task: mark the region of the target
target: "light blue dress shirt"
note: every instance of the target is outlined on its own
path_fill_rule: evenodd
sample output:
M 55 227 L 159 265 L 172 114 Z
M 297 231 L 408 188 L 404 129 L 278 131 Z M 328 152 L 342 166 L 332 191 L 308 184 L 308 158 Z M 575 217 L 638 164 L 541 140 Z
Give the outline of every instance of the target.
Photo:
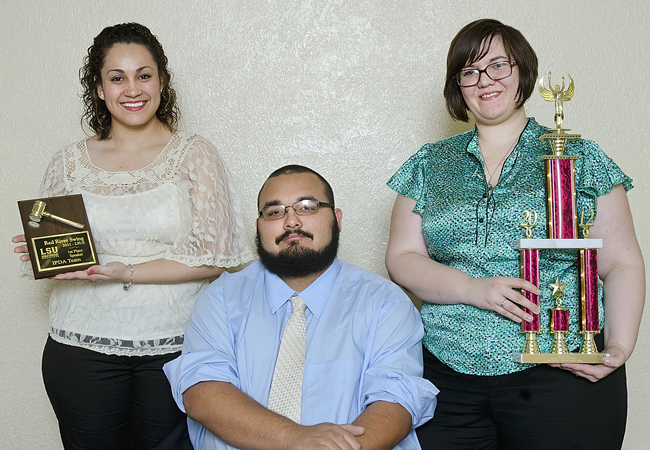
M 399 403 L 411 414 L 414 429 L 433 417 L 438 389 L 422 377 L 423 370 L 421 342 L 423 331 L 420 315 L 408 297 L 393 283 L 380 276 L 336 259 L 326 272 L 299 295 L 306 304 L 307 342 L 303 382 L 302 411 L 302 425 L 312 425 L 325 422 L 344 424 L 353 422 L 368 405 L 376 401 Z M 182 355 L 164 366 L 175 400 L 184 412 L 182 393 L 201 381 L 221 381 L 230 383 L 263 405 L 267 405 L 271 381 L 284 327 L 291 313 L 291 304 L 288 300 L 295 292 L 278 277 L 267 271 L 258 260 L 241 271 L 233 274 L 225 273 L 200 295 L 191 314 Z M 188 419 L 189 433 L 196 449 L 232 449 L 198 423 Z M 415 433 L 411 432 L 396 448 L 401 449 L 420 449 Z

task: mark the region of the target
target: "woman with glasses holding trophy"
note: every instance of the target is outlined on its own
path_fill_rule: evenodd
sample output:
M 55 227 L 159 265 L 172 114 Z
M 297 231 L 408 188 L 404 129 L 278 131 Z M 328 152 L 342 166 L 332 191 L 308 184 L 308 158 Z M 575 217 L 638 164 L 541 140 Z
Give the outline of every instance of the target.
M 174 402 L 161 366 L 179 355 L 183 342 L 183 334 L 195 299 L 210 278 L 219 276 L 226 269 L 253 259 L 226 169 L 214 146 L 197 135 L 176 131 L 179 113 L 163 47 L 149 29 L 135 22 L 106 27 L 94 40 L 80 72 L 85 110 L 83 119 L 95 134 L 54 154 L 41 185 L 40 198 L 82 193 L 100 263 L 85 270 L 58 274 L 50 299 L 50 331 L 43 355 L 42 368 L 45 386 L 59 423 L 62 441 L 66 449 L 150 449 L 175 430 L 182 430 L 186 419 Z M 15 252 L 26 253 L 26 245 L 18 245 Z M 15 236 L 14 243 L 24 242 L 24 236 Z M 20 260 L 27 261 L 30 257 L 23 253 Z
M 392 279 L 423 300 L 425 376 L 440 388 L 435 418 L 416 431 L 423 449 L 522 449 L 571 448 L 620 449 L 625 431 L 627 399 L 624 363 L 630 356 L 636 342 L 645 295 L 643 262 L 625 192 L 632 187 L 631 179 L 593 142 L 580 139 L 567 144 L 567 152 L 576 155 L 576 186 L 578 209 L 594 211 L 595 220 L 589 237 L 604 240 L 598 252 L 598 275 L 603 284 L 597 301 L 605 322 L 600 334 L 600 350 L 608 354 L 601 364 L 522 364 L 514 361 L 512 355 L 522 350 L 521 323 L 533 321 L 531 313 L 540 314 L 543 329 L 548 329 L 550 309 L 556 304 L 547 285 L 538 287 L 520 277 L 520 255 L 512 243 L 522 235 L 520 225 L 524 211 L 546 212 L 544 164 L 537 159 L 549 152 L 549 144 L 538 139 L 549 130 L 525 115 L 524 104 L 535 88 L 538 71 L 536 54 L 520 32 L 495 20 L 483 19 L 468 24 L 454 37 L 449 50 L 444 91 L 447 109 L 453 119 L 468 122 L 470 111 L 475 121 L 475 129 L 420 148 L 387 183 L 398 194 L 393 210 L 386 265 Z M 541 281 L 562 277 L 566 304 L 576 306 L 578 262 L 575 252 L 550 251 L 541 262 Z M 540 307 L 527 299 L 521 290 L 540 296 Z M 552 341 L 539 335 L 540 346 L 547 351 Z M 541 219 L 533 231 L 541 236 L 546 232 Z M 579 344 L 576 338 L 566 338 L 572 352 Z M 571 319 L 572 330 L 578 326 L 575 314 Z

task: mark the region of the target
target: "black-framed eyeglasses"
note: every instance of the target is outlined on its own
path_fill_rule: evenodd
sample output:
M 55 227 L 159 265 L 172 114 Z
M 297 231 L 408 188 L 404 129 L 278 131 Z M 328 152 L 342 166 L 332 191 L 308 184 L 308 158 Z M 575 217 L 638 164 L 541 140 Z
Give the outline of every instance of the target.
M 484 70 L 474 69 L 466 69 L 456 74 L 456 82 L 462 87 L 470 87 L 478 84 L 481 74 L 485 73 L 491 80 L 496 81 L 509 77 L 512 73 L 512 67 L 517 63 L 508 61 L 500 61 L 487 65 Z
M 321 202 L 310 199 L 306 199 L 304 200 L 298 201 L 291 205 L 286 206 L 280 204 L 267 206 L 260 211 L 259 212 L 259 216 L 268 221 L 282 219 L 286 215 L 288 208 L 292 208 L 296 214 L 301 216 L 314 214 L 318 211 L 319 207 L 329 207 L 334 208 L 335 204 L 331 203 Z

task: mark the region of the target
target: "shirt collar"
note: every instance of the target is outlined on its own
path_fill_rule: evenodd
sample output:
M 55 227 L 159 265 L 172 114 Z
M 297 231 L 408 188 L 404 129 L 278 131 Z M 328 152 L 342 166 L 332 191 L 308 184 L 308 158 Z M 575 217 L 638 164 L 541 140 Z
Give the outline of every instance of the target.
M 475 126 L 471 133 L 467 134 L 469 138 L 466 144 L 466 148 L 465 148 L 467 152 L 472 154 L 478 158 L 482 162 L 482 157 L 478 148 L 478 136 L 477 129 Z
M 527 123 L 519 138 L 518 142 L 512 150 L 512 154 L 518 154 L 521 148 L 527 148 L 530 144 L 531 140 L 537 141 L 538 131 L 540 127 L 533 117 L 529 118 Z M 478 147 L 478 134 L 476 126 L 475 126 L 472 133 L 470 133 L 466 147 L 466 151 L 474 155 L 481 161 L 483 161 L 482 155 Z M 514 163 L 516 157 L 511 158 L 510 155 L 504 162 L 503 173 L 507 172 Z
M 281 278 L 265 269 L 264 289 L 271 313 L 275 314 L 282 305 L 294 294 L 298 294 L 305 303 L 312 314 L 317 318 L 319 318 L 325 306 L 341 268 L 341 263 L 336 257 L 328 269 L 311 284 L 308 288 L 301 292 L 297 292 L 290 288 Z

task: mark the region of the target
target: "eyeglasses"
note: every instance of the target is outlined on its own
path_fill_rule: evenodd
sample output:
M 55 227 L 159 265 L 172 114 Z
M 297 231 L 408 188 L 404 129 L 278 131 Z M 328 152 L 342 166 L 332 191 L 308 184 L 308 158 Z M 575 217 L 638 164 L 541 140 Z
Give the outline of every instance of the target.
M 512 66 L 516 65 L 516 63 L 507 61 L 499 61 L 486 66 L 484 70 L 474 69 L 467 69 L 460 72 L 455 76 L 457 83 L 462 87 L 468 87 L 473 86 L 479 83 L 481 74 L 485 73 L 491 80 L 496 81 L 509 77 L 512 73 Z
M 327 203 L 309 199 L 305 199 L 288 206 L 277 204 L 279 205 L 271 205 L 267 206 L 260 211 L 259 212 L 259 216 L 268 221 L 281 219 L 284 218 L 287 212 L 288 208 L 292 208 L 296 214 L 301 216 L 314 214 L 318 211 L 319 207 L 329 207 L 334 208 L 334 203 Z

